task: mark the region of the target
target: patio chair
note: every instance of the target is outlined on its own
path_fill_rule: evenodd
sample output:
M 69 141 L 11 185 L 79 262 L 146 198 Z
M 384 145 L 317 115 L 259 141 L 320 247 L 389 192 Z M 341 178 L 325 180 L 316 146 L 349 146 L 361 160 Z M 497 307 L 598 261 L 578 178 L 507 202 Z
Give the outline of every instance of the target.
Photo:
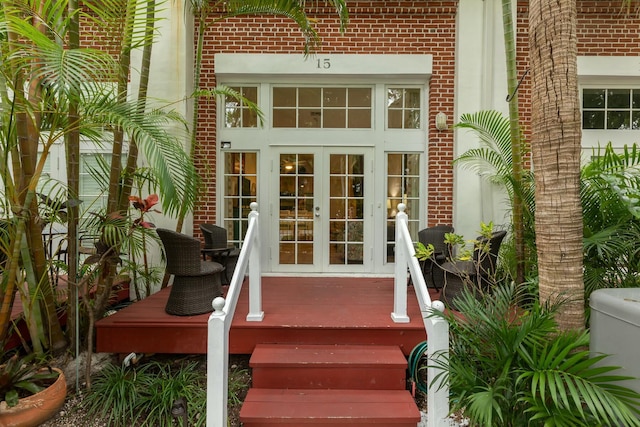
M 432 287 L 438 290 L 444 287 L 444 272 L 439 266 L 443 264 L 450 255 L 451 250 L 450 246 L 445 243 L 445 234 L 454 232 L 454 228 L 450 225 L 436 225 L 419 231 L 417 240 L 426 246 L 430 244 L 433 245 L 434 251 L 431 257 L 421 262 L 423 275 L 428 288 Z
M 221 274 L 225 268 L 218 262 L 200 260 L 200 254 L 201 240 L 170 230 L 160 228 L 156 230 L 163 244 L 166 257 L 167 273 L 174 275 L 169 297 L 165 309 L 167 313 L 174 315 L 195 315 L 213 311 L 212 304 L 213 299 L 222 295 L 221 284 Z
M 203 235 L 205 243 L 204 247 L 201 251 L 203 259 L 206 259 L 208 255 L 212 260 L 222 264 L 225 268 L 222 279 L 223 284 L 229 284 L 234 271 L 240 253 L 240 249 L 228 245 L 227 236 L 227 229 L 213 224 L 200 224 L 200 229 Z
M 475 295 L 479 297 L 485 292 L 490 291 L 492 280 L 495 275 L 498 258 L 498 253 L 502 242 L 507 233 L 504 231 L 495 231 L 487 243 L 487 239 L 481 236 L 477 238 L 478 243 L 474 250 L 472 260 L 468 261 L 449 261 L 444 263 L 440 266 L 444 273 L 444 287 L 442 291 L 441 299 L 448 304 L 451 308 L 456 309 L 454 299 L 461 294 L 465 286 L 470 287 Z M 486 249 L 488 244 L 488 252 Z

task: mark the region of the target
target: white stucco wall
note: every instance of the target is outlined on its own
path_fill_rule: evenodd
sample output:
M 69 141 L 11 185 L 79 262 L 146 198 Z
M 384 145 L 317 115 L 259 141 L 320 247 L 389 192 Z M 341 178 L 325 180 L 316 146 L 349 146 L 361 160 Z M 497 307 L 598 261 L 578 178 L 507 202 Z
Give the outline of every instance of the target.
M 458 21 L 455 92 L 455 121 L 457 122 L 462 114 L 491 109 L 500 111 L 508 115 L 506 72 L 502 18 L 502 10 L 500 2 L 471 0 L 460 0 L 459 5 Z M 456 232 L 470 239 L 477 236 L 481 222 L 487 223 L 491 221 L 498 225 L 506 223 L 509 219 L 504 196 L 497 188 L 484 180 L 476 173 L 456 165 L 454 173 L 454 225 Z M 455 130 L 454 141 L 454 159 L 467 150 L 480 146 L 477 137 L 467 130 Z

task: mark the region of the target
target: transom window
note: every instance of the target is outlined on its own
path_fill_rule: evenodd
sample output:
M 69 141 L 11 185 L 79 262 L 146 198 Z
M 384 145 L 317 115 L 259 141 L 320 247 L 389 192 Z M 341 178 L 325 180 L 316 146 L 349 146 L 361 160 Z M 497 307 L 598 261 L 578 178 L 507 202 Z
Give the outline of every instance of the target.
M 253 128 L 257 127 L 257 116 L 256 112 L 250 110 L 245 100 L 226 97 L 225 100 L 225 127 L 230 128 Z M 229 87 L 240 94 L 248 101 L 252 102 L 257 105 L 258 101 L 258 88 L 255 86 L 234 86 L 236 87 Z
M 635 130 L 640 128 L 640 89 L 615 89 L 585 88 L 582 92 L 582 129 Z
M 311 128 L 370 129 L 372 125 L 372 103 L 371 88 L 323 87 L 273 87 L 273 128 Z
M 387 88 L 387 125 L 389 129 L 420 129 L 421 123 L 421 90 L 418 88 Z

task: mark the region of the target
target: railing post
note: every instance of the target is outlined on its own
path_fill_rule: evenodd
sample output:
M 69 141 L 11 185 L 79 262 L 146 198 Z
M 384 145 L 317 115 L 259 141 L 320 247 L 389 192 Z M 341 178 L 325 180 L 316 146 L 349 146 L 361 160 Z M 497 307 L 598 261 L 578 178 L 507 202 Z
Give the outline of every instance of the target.
M 397 323 L 410 321 L 407 315 L 407 268 L 413 280 L 414 288 L 427 334 L 428 344 L 426 353 L 427 359 L 427 385 L 429 389 L 427 395 L 427 404 L 429 412 L 427 427 L 442 427 L 449 426 L 449 382 L 447 373 L 448 369 L 449 345 L 449 325 L 445 317 L 433 316 L 434 310 L 442 312 L 445 305 L 440 301 L 431 301 L 419 264 L 416 258 L 412 240 L 408 230 L 408 217 L 405 212 L 406 206 L 401 203 L 398 207 L 398 213 L 396 217 L 396 242 L 394 288 L 394 310 L 391 315 L 392 319 Z M 440 375 L 437 384 L 433 379 Z
M 427 380 L 429 389 L 427 395 L 427 405 L 429 412 L 427 427 L 435 427 L 450 426 L 448 419 L 449 413 L 449 383 L 448 376 L 439 377 L 443 379 L 436 383 L 432 380 L 439 374 L 443 374 L 442 370 L 448 368 L 449 354 L 449 325 L 446 319 L 439 317 L 430 316 L 432 310 L 444 311 L 444 304 L 440 301 L 434 301 L 428 315 L 425 319 L 425 325 L 427 329 L 428 344 L 427 349 Z
M 395 323 L 408 323 L 410 320 L 407 314 L 407 255 L 403 234 L 401 231 L 401 226 L 407 227 L 408 222 L 408 218 L 405 212 L 406 204 L 400 203 L 397 208 L 395 235 L 396 242 L 395 247 L 395 263 L 394 286 L 394 309 L 390 316 Z
M 260 235 L 258 205 L 255 201 L 250 204 L 251 211 L 248 216 L 249 224 L 254 220 L 255 229 L 253 235 L 253 244 L 249 259 L 249 310 L 246 321 L 262 321 L 264 317 L 264 313 L 262 310 L 261 283 L 261 239 Z
M 223 310 L 225 302 L 224 298 L 218 296 L 212 303 L 214 311 L 209 317 L 208 322 L 207 347 L 207 391 L 206 414 L 206 427 L 227 427 L 228 370 L 228 330 L 225 324 L 226 314 Z

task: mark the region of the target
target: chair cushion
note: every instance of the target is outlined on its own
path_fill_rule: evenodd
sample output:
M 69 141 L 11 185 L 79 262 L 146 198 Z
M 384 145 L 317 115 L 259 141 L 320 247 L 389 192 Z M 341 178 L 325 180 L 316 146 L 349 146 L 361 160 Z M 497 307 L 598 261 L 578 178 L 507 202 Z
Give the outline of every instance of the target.
M 441 265 L 441 267 L 445 272 L 460 276 L 472 276 L 477 275 L 477 271 L 474 262 L 470 261 L 456 261 L 454 262 L 446 262 Z
M 199 274 L 193 274 L 196 275 L 206 275 L 213 274 L 218 272 L 222 272 L 224 270 L 224 266 L 219 263 L 211 261 L 200 261 L 201 265 L 201 270 Z

